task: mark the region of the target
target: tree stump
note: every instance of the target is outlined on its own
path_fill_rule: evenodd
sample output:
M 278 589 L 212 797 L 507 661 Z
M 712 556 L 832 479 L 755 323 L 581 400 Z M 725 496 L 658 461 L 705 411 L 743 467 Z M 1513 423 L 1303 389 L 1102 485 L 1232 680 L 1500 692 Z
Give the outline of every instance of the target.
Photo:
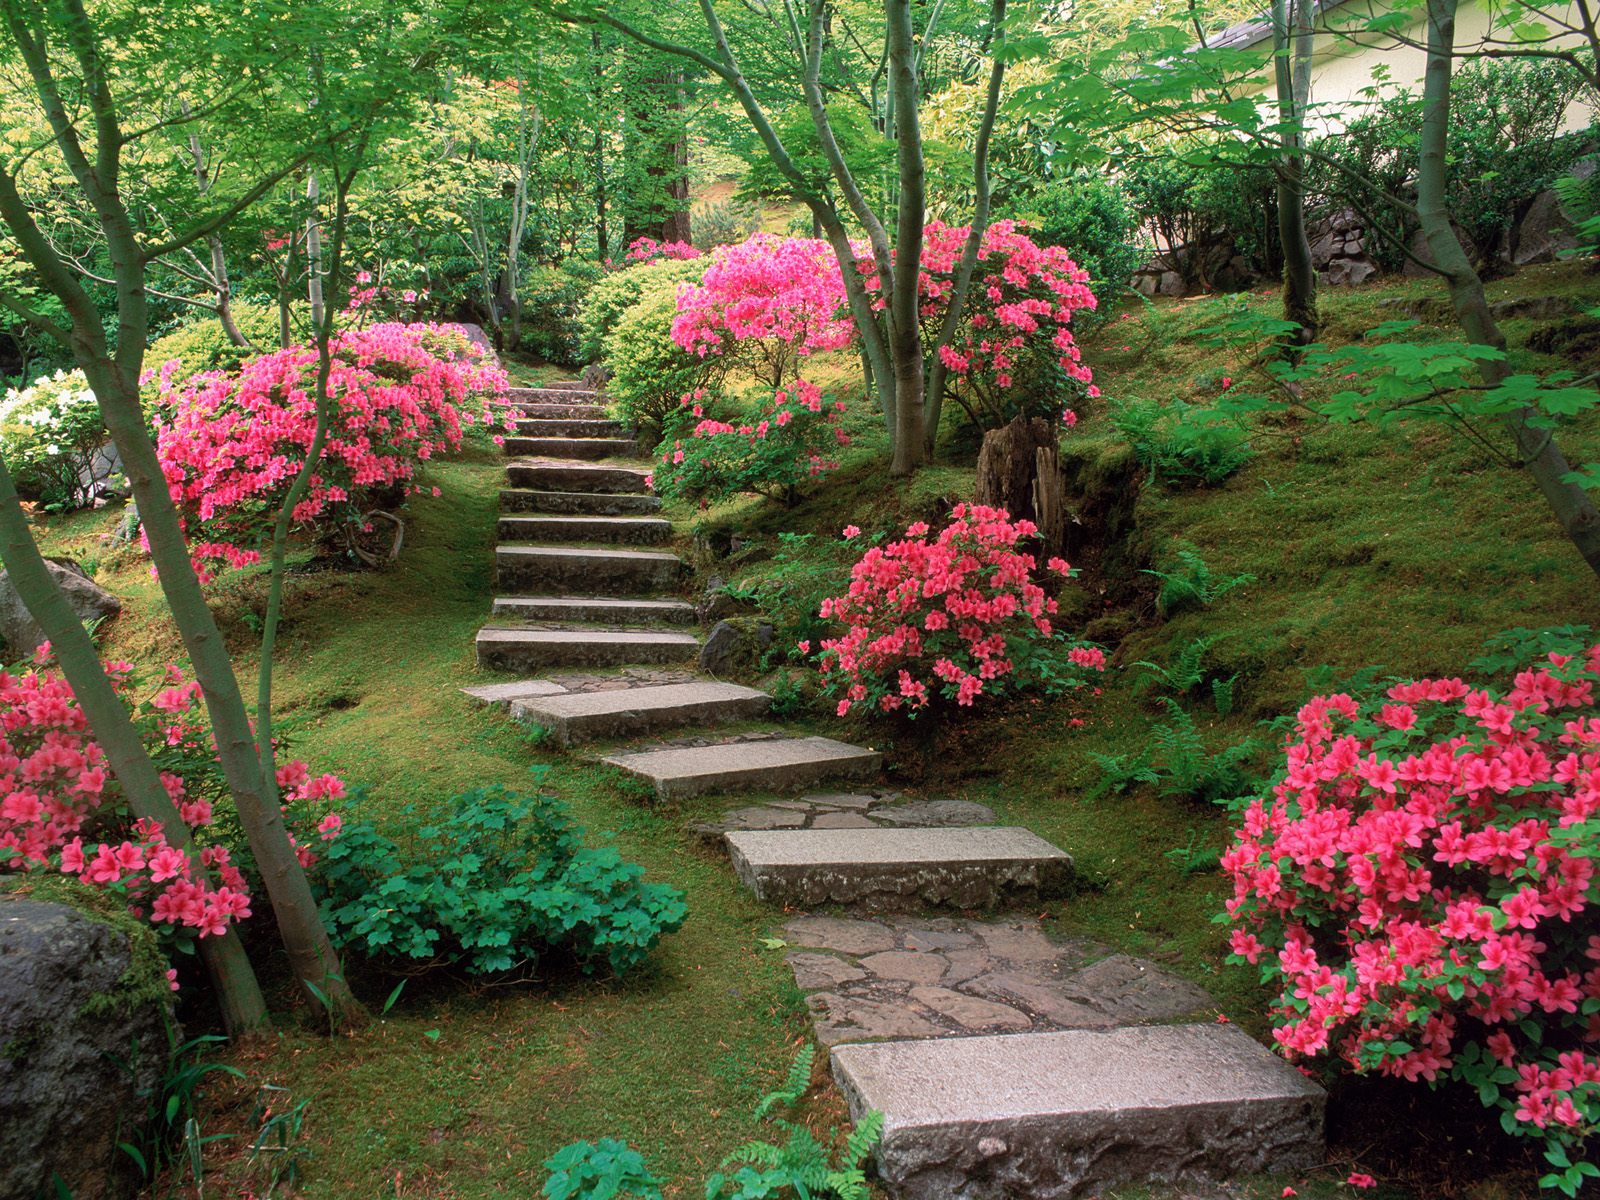
M 978 504 L 1005 509 L 1015 519 L 1027 518 L 1038 526 L 1043 558 L 1061 554 L 1065 548 L 1066 513 L 1064 481 L 1060 465 L 1055 424 L 1044 418 L 1019 416 L 1006 425 L 985 434 L 978 460 L 975 499 Z

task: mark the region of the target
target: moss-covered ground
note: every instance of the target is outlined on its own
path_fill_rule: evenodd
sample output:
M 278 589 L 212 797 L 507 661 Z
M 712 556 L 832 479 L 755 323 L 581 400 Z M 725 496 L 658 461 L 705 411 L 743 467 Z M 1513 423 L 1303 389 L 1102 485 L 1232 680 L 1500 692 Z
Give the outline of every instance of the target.
M 296 1148 L 308 1197 L 479 1197 L 536 1194 L 542 1160 L 566 1141 L 610 1135 L 630 1140 L 687 1197 L 726 1154 L 758 1131 L 749 1112 L 782 1074 L 808 1026 L 779 949 L 763 942 L 778 916 L 741 892 L 725 864 L 684 831 L 685 821 L 715 803 L 650 808 L 602 774 L 542 746 L 500 715 L 469 707 L 456 689 L 475 680 L 471 636 L 488 611 L 499 458 L 485 448 L 431 469 L 442 496 L 411 501 L 404 557 L 388 572 L 298 571 L 290 582 L 277 703 L 297 754 L 366 787 L 366 812 L 399 835 L 404 805 L 436 813 L 460 790 L 491 783 L 556 791 L 593 835 L 689 893 L 689 923 L 664 943 L 651 970 L 618 983 L 557 975 L 510 987 L 413 980 L 391 1009 L 358 1034 L 328 1039 L 304 1012 L 266 1039 L 229 1053 L 249 1081 L 212 1084 L 204 1131 L 233 1135 L 211 1152 L 226 1187 L 261 1190 L 267 1168 L 244 1155 L 254 1088 L 270 1083 L 309 1103 Z M 1594 578 L 1567 544 L 1529 479 L 1443 428 L 1400 433 L 1302 420 L 1264 422 L 1254 433 L 1255 458 L 1218 488 L 1170 488 L 1143 482 L 1100 407 L 1088 410 L 1065 446 L 1076 476 L 1118 520 L 1085 526 L 1084 573 L 1064 601 L 1070 618 L 1116 652 L 1101 695 L 1015 705 L 982 723 L 946 730 L 929 772 L 909 748 L 894 756 L 895 778 L 909 789 L 980 800 L 1074 852 L 1084 884 L 1044 911 L 1051 925 L 1151 957 L 1209 987 L 1222 1015 L 1261 1034 L 1263 997 L 1247 973 L 1224 965 L 1218 912 L 1225 882 L 1191 855 L 1225 841 L 1225 812 L 1145 788 L 1087 799 L 1101 772 L 1091 754 L 1136 755 L 1164 715 L 1154 695 L 1137 692 L 1137 660 L 1164 661 L 1195 638 L 1212 635 L 1211 673 L 1237 676 L 1231 713 L 1190 702 L 1206 743 L 1216 749 L 1260 732 L 1257 723 L 1293 709 L 1320 668 L 1337 678 L 1374 663 L 1396 673 L 1461 671 L 1489 636 L 1511 627 L 1600 622 Z M 1250 1196 L 1350 1194 L 1340 1181 L 1355 1164 L 1393 1182 L 1378 1194 L 1502 1196 L 1525 1190 L 1518 1164 L 1485 1169 L 1477 1124 L 1437 1100 L 1370 1089 L 1339 1093 L 1332 1167 L 1312 1179 L 1257 1181 Z M 761 574 L 779 531 L 832 536 L 846 523 L 888 530 L 965 497 L 972 484 L 972 439 L 956 436 L 944 464 L 886 488 L 872 413 L 851 416 L 858 439 L 839 472 L 790 510 L 756 500 L 680 517 L 686 551 L 697 528 L 737 531 L 746 547 L 733 562 L 703 564 L 732 576 Z M 1238 365 L 1194 336 L 1214 315 L 1203 300 L 1129 306 L 1087 341 L 1087 356 L 1110 397 L 1201 399 Z M 49 550 L 83 559 L 128 605 L 104 633 L 108 652 L 153 665 L 178 648 L 143 559 L 110 539 L 114 512 L 39 520 Z M 1256 577 L 1214 603 L 1163 619 L 1143 567 L 1169 564 L 1182 542 L 1218 571 Z M 1398 282 L 1326 297 L 1330 338 L 1349 338 L 1394 313 L 1384 302 L 1432 293 L 1424 283 Z M 215 585 L 216 606 L 248 679 L 264 588 L 248 572 Z M 1573 266 L 1533 268 L 1494 286 L 1494 294 L 1600 297 L 1600 282 Z M 355 986 L 378 1010 L 394 984 L 351 965 Z M 809 1112 L 822 1126 L 839 1118 L 837 1100 L 823 1087 Z M 1403 1154 L 1380 1126 L 1405 1121 L 1420 1127 Z M 1577 430 L 1575 459 L 1595 459 L 1594 430 Z M 1514 319 L 1507 325 L 1517 352 L 1539 322 Z

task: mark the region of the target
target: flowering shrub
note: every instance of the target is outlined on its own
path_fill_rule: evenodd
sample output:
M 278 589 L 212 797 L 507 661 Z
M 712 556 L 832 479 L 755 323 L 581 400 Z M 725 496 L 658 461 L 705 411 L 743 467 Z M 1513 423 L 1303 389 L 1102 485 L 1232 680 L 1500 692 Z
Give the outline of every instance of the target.
M 1004 510 L 962 503 L 952 511 L 950 523 L 934 537 L 925 522 L 910 525 L 901 539 L 869 548 L 852 569 L 848 592 L 825 600 L 820 615 L 845 626 L 843 635 L 823 639 L 818 652 L 824 687 L 838 698 L 837 715 L 902 712 L 909 717 L 944 702 L 967 708 L 978 699 L 1032 683 L 1072 681 L 1071 672 L 1104 671 L 1105 655 L 1099 648 L 1060 641 L 1050 621 L 1058 606 L 1031 577 L 1038 567 L 1035 557 L 1017 546 L 1038 531 L 1031 521 L 1013 521 Z M 1063 579 L 1071 575 L 1067 562 L 1053 557 L 1046 568 Z M 844 534 L 851 540 L 861 532 L 851 525 Z
M 700 356 L 737 354 L 758 376 L 777 390 L 800 359 L 816 352 L 845 348 L 854 337 L 837 259 L 826 241 L 756 233 L 743 242 L 715 249 L 698 285 L 680 289 L 677 300 L 678 314 L 672 326 L 672 340 L 687 352 Z
M 1600 1115 L 1600 1025 L 1600 936 L 1595 936 L 1595 857 L 1600 854 L 1600 717 L 1594 693 L 1600 670 L 1600 645 L 1577 657 L 1554 653 L 1519 673 L 1505 692 L 1449 678 L 1396 684 L 1381 698 L 1362 702 L 1344 694 L 1316 697 L 1300 710 L 1272 793 L 1249 801 L 1224 862 L 1235 892 L 1227 904 L 1235 960 L 1256 964 L 1278 995 L 1272 1010 L 1275 1040 L 1288 1058 L 1333 1060 L 1356 1071 L 1424 1081 L 1461 1080 L 1475 1087 L 1509 1132 L 1544 1139 L 1553 1172 L 1543 1182 L 1570 1191 L 1596 1168 L 1575 1158 Z
M 827 455 L 850 441 L 837 422 L 845 407 L 842 402 L 827 403 L 816 386 L 800 379 L 791 390 L 778 389 L 755 417 L 735 424 L 706 416 L 703 388 L 684 397 L 670 426 L 659 466 L 651 479 L 655 488 L 663 497 L 687 499 L 705 505 L 718 503 L 744 491 L 793 503 L 799 485 L 839 466 Z
M 635 239 L 628 247 L 625 256 L 626 264 L 651 262 L 660 259 L 670 259 L 691 260 L 701 257 L 701 251 L 690 243 L 680 241 L 660 242 L 647 236 Z
M 26 389 L 9 389 L 0 405 L 0 449 L 20 495 L 54 512 L 90 506 L 105 481 L 107 460 L 100 453 L 108 438 L 98 404 L 81 371 L 58 371 L 52 376 L 42 376 Z
M 229 925 L 251 915 L 249 886 L 227 843 L 216 837 L 215 747 L 202 720 L 198 685 L 169 666 L 164 686 L 140 706 L 140 724 L 167 791 L 200 847 L 197 857 L 216 882 L 204 881 L 191 854 L 171 845 L 155 822 L 133 818 L 69 685 L 58 672 L 42 664 L 20 674 L 0 671 L 0 872 L 52 871 L 80 877 L 84 882 L 122 896 L 134 914 L 150 921 L 168 943 L 222 933 Z M 303 762 L 291 762 L 279 770 L 285 810 L 306 825 L 306 807 L 343 796 L 344 784 L 332 775 L 313 777 Z M 131 703 L 137 685 L 129 663 L 109 663 L 106 667 L 116 689 Z M 338 830 L 338 814 L 325 814 L 319 832 L 326 838 Z M 315 860 L 307 845 L 296 846 L 304 864 Z
M 726 366 L 720 359 L 703 359 L 687 354 L 671 340 L 671 328 L 676 316 L 676 295 L 686 278 L 681 263 L 661 262 L 623 272 L 620 277 L 635 277 L 637 284 L 633 301 L 617 318 L 602 342 L 602 356 L 612 375 L 606 386 L 606 397 L 612 416 L 637 432 L 648 445 L 660 438 L 666 422 L 686 393 L 719 386 Z M 604 310 L 593 313 L 598 320 Z
M 465 426 L 491 420 L 490 402 L 507 387 L 503 371 L 480 362 L 482 351 L 451 326 L 378 324 L 336 334 L 329 387 L 338 411 L 310 487 L 292 514 L 297 524 L 324 533 L 342 525 L 361 526 L 370 510 L 418 488 L 412 481 L 430 458 L 459 448 Z M 169 387 L 164 364 L 155 426 L 158 453 L 174 499 L 184 517 L 197 570 L 205 577 L 220 567 L 239 567 L 256 561 L 312 441 L 316 423 L 316 350 L 295 347 L 253 358 L 235 374 L 209 371 Z

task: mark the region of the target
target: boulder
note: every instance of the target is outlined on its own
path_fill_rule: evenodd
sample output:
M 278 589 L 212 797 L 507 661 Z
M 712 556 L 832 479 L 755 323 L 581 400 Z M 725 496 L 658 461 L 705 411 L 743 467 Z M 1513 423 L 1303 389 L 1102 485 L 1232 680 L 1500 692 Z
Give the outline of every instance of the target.
M 1539 193 L 1533 200 L 1519 224 L 1510 232 L 1508 257 L 1514 266 L 1555 261 L 1562 252 L 1575 248 L 1578 242 L 1573 224 L 1562 208 L 1558 195 L 1551 189 Z
M 1364 258 L 1337 258 L 1330 262 L 1325 276 L 1326 282 L 1331 286 L 1353 286 L 1362 283 L 1378 272 L 1376 266 Z
M 699 657 L 699 668 L 716 677 L 733 677 L 752 674 L 759 670 L 764 652 L 771 647 L 775 639 L 775 628 L 771 623 L 748 617 L 734 617 L 721 620 L 713 627 L 701 649 Z
M 66 594 L 75 614 L 85 623 L 114 616 L 122 607 L 119 599 L 93 582 L 79 564 L 67 559 L 46 559 L 46 565 L 57 584 Z M 27 609 L 5 571 L 0 571 L 0 638 L 8 661 L 20 661 L 29 657 L 46 639 L 42 630 Z
M 69 1195 L 82 1199 L 131 1195 L 137 1183 L 118 1141 L 138 1142 L 137 1127 L 163 1074 L 169 1044 L 170 992 L 154 933 L 95 890 L 66 880 L 30 881 L 22 887 L 0 888 L 0 1154 L 0 1197 Z
M 748 613 L 751 607 L 750 603 L 729 592 L 727 582 L 722 576 L 714 574 L 708 579 L 698 605 L 698 615 L 702 623 L 710 624 L 732 617 Z

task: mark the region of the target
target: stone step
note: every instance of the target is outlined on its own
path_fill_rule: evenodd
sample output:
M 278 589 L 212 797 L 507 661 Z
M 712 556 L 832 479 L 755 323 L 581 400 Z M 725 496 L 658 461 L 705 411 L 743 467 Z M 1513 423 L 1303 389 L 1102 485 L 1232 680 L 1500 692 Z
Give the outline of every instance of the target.
M 496 549 L 497 584 L 505 592 L 592 594 L 599 590 L 632 594 L 665 591 L 680 582 L 685 564 L 674 554 L 656 551 L 512 545 L 501 545 Z
M 1218 1182 L 1249 1173 L 1303 1170 L 1323 1162 L 1323 1090 L 1232 1025 L 1192 1024 L 941 1038 L 839 1045 L 831 1051 L 833 1071 L 855 1120 L 876 1109 L 885 1119 L 876 1156 L 879 1176 L 896 1200 L 1005 1200 L 1020 1196 L 1060 1198 L 1100 1194 L 1129 1183 Z
M 548 437 L 569 438 L 621 438 L 624 433 L 622 425 L 614 420 L 567 417 L 551 418 L 525 418 L 516 421 L 516 433 L 520 436 L 534 438 Z
M 460 689 L 466 695 L 478 703 L 489 707 L 506 706 L 515 701 L 548 695 L 564 693 L 567 689 L 561 685 L 548 680 L 537 679 L 472 686 Z
M 742 686 L 717 682 L 699 682 L 532 697 L 511 703 L 512 717 L 549 729 L 558 743 L 566 747 L 587 740 L 628 737 L 666 728 L 757 718 L 769 711 L 772 699 L 764 692 Z
M 513 436 L 505 438 L 504 451 L 510 455 L 550 456 L 583 459 L 600 459 L 614 457 L 629 457 L 637 455 L 637 444 L 632 438 L 591 438 L 525 437 Z
M 535 387 L 512 387 L 507 389 L 506 396 L 513 403 L 532 402 L 547 402 L 562 403 L 593 402 L 597 400 L 599 393 L 594 389 L 582 387 L 581 382 L 575 382 L 570 386 L 558 384 Z
M 608 418 L 608 409 L 602 404 L 541 402 L 501 403 L 499 408 L 515 417 L 538 419 L 599 420 Z
M 588 622 L 622 624 L 661 624 L 688 625 L 697 623 L 698 613 L 693 605 L 673 600 L 628 599 L 570 596 L 503 596 L 494 599 L 493 615 L 532 621 Z
M 475 641 L 479 667 L 508 671 L 540 670 L 551 667 L 585 666 L 590 667 L 689 662 L 698 654 L 699 640 L 692 634 L 669 631 L 633 631 L 619 632 L 583 629 L 546 630 L 490 627 L 480 630 Z
M 661 800 L 746 788 L 775 792 L 796 791 L 823 781 L 866 778 L 877 774 L 881 766 L 881 753 L 821 737 L 756 739 L 700 746 L 669 747 L 618 754 L 603 759 L 606 763 L 651 782 Z
M 1031 900 L 1059 894 L 1071 876 L 1072 857 L 1023 827 L 989 827 L 967 828 L 830 828 L 729 832 L 724 836 L 736 874 L 761 900 L 782 906 L 809 907 L 831 904 L 861 904 L 878 910 L 943 904 L 966 909 L 992 906 L 1011 898 Z
M 562 390 L 591 391 L 597 390 L 588 385 L 581 379 L 568 378 L 549 381 L 542 386 L 551 390 Z
M 661 501 L 654 495 L 551 491 L 508 487 L 500 492 L 501 509 L 506 512 L 547 512 L 586 515 L 640 515 L 653 513 L 661 509 Z
M 514 487 L 564 492 L 581 492 L 615 494 L 649 494 L 650 488 L 645 478 L 651 473 L 647 469 L 558 458 L 534 458 L 507 464 L 508 479 Z
M 502 515 L 498 522 L 498 538 L 503 541 L 541 542 L 546 541 L 566 542 L 575 541 L 638 544 L 655 544 L 668 541 L 672 533 L 671 523 L 665 519 L 648 517 L 600 515 Z

